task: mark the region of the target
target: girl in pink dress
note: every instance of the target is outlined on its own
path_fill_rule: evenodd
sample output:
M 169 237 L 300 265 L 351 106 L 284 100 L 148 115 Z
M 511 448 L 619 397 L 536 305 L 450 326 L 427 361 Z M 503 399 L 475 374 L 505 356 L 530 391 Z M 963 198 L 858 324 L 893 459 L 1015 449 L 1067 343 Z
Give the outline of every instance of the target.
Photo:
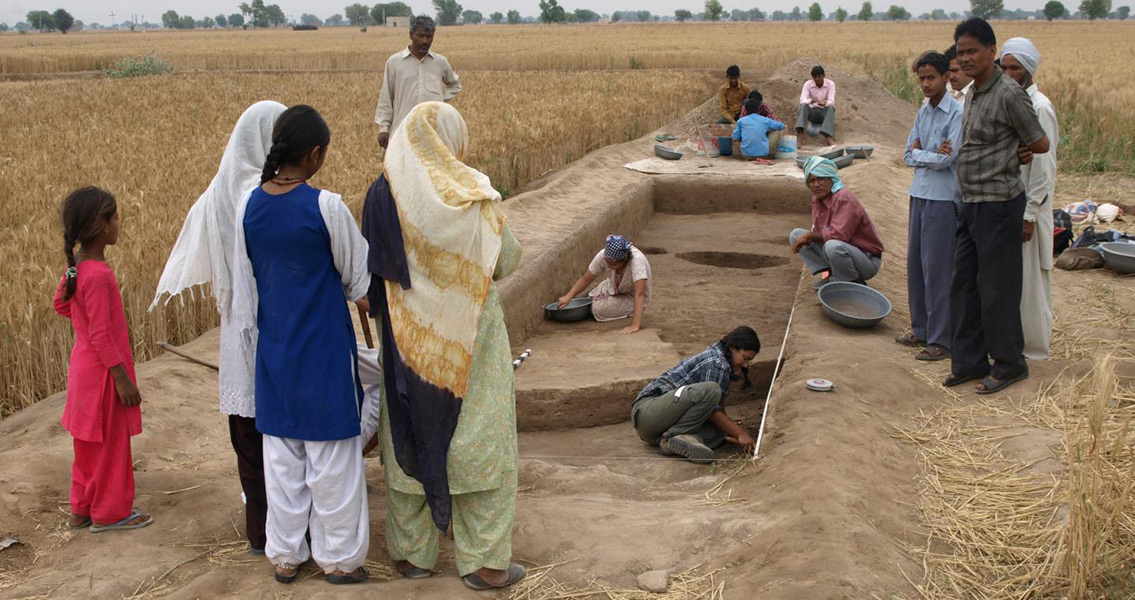
M 85 187 L 72 192 L 62 203 L 62 221 L 68 269 L 55 295 L 54 307 L 59 314 L 72 320 L 76 340 L 70 359 L 66 403 L 61 422 L 73 437 L 74 455 L 70 501 L 72 515 L 69 524 L 72 529 L 89 527 L 92 532 L 142 528 L 152 523 L 152 518 L 132 508 L 135 494 L 130 437 L 141 433 L 140 393 L 137 387 L 131 346 L 121 297 L 115 275 L 105 261 L 105 247 L 116 243 L 119 231 L 116 201 L 110 193 L 96 187 Z

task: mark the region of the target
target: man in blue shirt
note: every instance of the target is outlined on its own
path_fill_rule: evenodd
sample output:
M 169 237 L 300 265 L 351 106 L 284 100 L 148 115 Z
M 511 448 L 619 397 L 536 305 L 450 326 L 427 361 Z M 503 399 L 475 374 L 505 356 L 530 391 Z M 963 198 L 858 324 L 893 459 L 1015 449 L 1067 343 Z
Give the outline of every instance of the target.
M 746 116 L 738 120 L 732 135 L 733 139 L 741 142 L 741 151 L 745 158 L 761 158 L 770 154 L 770 145 L 769 132 L 784 130 L 786 125 L 778 121 L 757 114 L 763 101 L 762 97 L 758 93 L 750 96 L 745 103 Z
M 910 194 L 908 257 L 908 292 L 912 331 L 896 340 L 907 346 L 926 346 L 916 356 L 917 360 L 934 361 L 949 358 L 952 331 L 949 296 L 952 275 L 958 214 L 961 203 L 961 193 L 956 171 L 957 150 L 961 143 L 962 106 L 946 92 L 950 60 L 938 52 L 927 52 L 918 59 L 914 68 L 922 90 L 927 99 L 918 112 L 907 142 L 904 157 L 907 165 L 915 168 Z

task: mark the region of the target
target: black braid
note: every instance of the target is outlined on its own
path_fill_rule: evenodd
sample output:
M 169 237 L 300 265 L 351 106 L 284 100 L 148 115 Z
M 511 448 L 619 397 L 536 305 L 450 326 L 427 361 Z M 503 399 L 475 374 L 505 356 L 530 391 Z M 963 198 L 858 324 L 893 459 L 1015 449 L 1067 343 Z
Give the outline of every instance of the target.
M 325 152 L 330 141 L 330 132 L 324 120 L 314 108 L 306 105 L 297 105 L 287 109 L 277 120 L 274 126 L 272 137 L 272 146 L 266 158 L 261 177 L 262 184 L 276 176 L 281 168 L 285 166 L 298 164 L 316 148 L 320 148 L 321 152 Z
M 63 299 L 64 301 L 71 299 L 76 291 L 77 277 L 71 276 L 70 269 L 76 267 L 76 262 L 74 252 L 75 240 L 70 237 L 65 232 L 64 239 L 64 252 L 67 260 L 68 272 L 66 276 L 65 291 Z
M 275 177 L 282 165 L 282 160 L 287 154 L 288 142 L 280 141 L 272 144 L 271 148 L 266 158 L 261 177 L 261 183 L 264 183 Z
M 75 245 L 92 241 L 100 234 L 104 225 L 116 214 L 117 208 L 116 200 L 109 192 L 93 186 L 89 186 L 72 191 L 63 201 L 61 207 L 61 217 L 64 239 L 64 251 L 68 266 L 65 289 L 63 300 L 70 300 L 75 293 L 77 284 L 76 261 L 74 250 Z

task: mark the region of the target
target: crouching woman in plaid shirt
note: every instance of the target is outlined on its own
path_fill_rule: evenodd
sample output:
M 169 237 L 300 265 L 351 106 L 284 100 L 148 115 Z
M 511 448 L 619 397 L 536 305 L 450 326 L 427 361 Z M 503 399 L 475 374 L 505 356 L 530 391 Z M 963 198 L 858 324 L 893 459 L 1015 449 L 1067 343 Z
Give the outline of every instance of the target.
M 755 442 L 752 436 L 726 414 L 723 403 L 732 380 L 742 380 L 749 386 L 747 367 L 760 351 L 760 341 L 755 331 L 746 325 L 737 328 L 699 354 L 684 360 L 647 385 L 637 396 L 632 406 L 632 422 L 640 438 L 652 446 L 657 446 L 661 455 L 668 456 L 678 455 L 700 465 L 714 461 L 714 449 L 726 442 L 738 444 L 748 453 L 753 453 Z

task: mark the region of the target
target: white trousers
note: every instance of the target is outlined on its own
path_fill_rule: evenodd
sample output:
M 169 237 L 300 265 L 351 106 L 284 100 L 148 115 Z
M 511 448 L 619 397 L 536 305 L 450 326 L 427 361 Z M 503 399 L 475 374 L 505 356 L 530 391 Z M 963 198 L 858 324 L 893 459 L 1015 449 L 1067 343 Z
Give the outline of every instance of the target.
M 311 556 L 325 573 L 337 571 L 350 572 L 364 565 L 369 546 L 369 521 L 362 451 L 364 443 L 361 436 L 345 440 L 318 442 L 281 438 L 264 435 L 263 442 L 266 490 L 268 503 L 266 556 L 273 565 L 284 563 L 300 565 Z M 311 539 L 310 550 L 304 535 L 309 532 Z

